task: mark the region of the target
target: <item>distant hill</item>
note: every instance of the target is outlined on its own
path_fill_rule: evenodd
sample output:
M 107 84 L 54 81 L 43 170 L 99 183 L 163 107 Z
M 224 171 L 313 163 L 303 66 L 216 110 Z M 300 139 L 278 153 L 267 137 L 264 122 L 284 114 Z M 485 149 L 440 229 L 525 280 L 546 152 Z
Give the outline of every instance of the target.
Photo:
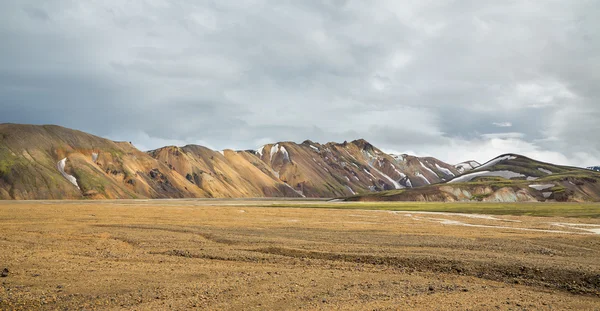
M 586 168 L 591 170 L 600 172 L 600 166 L 594 166 Z
M 585 169 L 551 164 L 538 161 L 517 154 L 507 154 L 495 158 L 446 182 L 426 187 L 396 191 L 388 191 L 360 196 L 353 196 L 348 200 L 369 201 L 469 201 L 512 202 L 547 201 L 568 201 L 579 202 L 600 201 L 600 173 Z
M 116 142 L 82 132 L 52 125 L 0 124 L 0 199 L 60 199 L 165 198 L 228 197 L 338 197 L 378 191 L 418 187 L 450 180 L 459 174 L 455 167 L 434 158 L 420 158 L 408 155 L 388 155 L 361 138 L 351 142 L 319 144 L 308 140 L 300 144 L 285 142 L 264 145 L 256 150 L 236 151 L 232 150 L 214 151 L 204 147 L 191 145 L 182 147 L 170 146 L 147 152 L 140 151 L 128 142 Z

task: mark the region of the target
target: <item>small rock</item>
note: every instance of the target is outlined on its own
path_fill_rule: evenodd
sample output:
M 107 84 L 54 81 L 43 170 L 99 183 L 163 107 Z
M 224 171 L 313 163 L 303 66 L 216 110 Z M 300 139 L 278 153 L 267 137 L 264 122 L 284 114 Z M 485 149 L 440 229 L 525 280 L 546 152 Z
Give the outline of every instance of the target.
M 430 290 L 428 291 L 434 291 L 434 288 L 431 284 L 428 289 Z
M 4 268 L 0 274 L 0 277 L 7 277 L 9 273 L 9 270 L 6 268 Z

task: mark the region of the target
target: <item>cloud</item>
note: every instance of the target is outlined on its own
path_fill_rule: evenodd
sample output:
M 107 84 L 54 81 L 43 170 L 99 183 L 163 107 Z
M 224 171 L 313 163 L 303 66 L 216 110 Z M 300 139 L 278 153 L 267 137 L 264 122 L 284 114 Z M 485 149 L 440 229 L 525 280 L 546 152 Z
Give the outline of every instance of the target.
M 375 3 L 348 0 L 287 2 L 264 0 L 224 1 L 115 1 L 24 0 L 0 2 L 0 122 L 52 123 L 75 128 L 111 138 L 130 141 L 146 150 L 169 144 L 201 143 L 213 148 L 251 149 L 269 141 L 291 140 L 340 141 L 364 138 L 386 150 L 410 150 L 456 163 L 471 158 L 482 162 L 502 152 L 523 153 L 574 165 L 598 165 L 600 120 L 600 77 L 596 52 L 600 47 L 596 34 L 600 17 L 592 2 L 524 1 L 500 3 L 493 1 L 379 1 Z M 498 133 L 499 128 L 510 128 L 510 133 Z
M 512 132 L 509 132 L 505 133 L 496 133 L 482 134 L 481 136 L 482 138 L 491 139 L 497 138 L 506 139 L 511 138 L 520 139 L 524 137 L 525 135 L 522 133 Z
M 496 122 L 492 123 L 492 124 L 498 127 L 511 127 L 513 126 L 511 122 Z

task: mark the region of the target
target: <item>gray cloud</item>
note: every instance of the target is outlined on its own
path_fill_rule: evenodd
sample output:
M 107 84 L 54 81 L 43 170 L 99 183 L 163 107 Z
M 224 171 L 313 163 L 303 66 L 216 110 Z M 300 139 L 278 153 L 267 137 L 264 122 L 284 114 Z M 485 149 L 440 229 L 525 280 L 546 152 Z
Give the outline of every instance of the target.
M 213 148 L 253 149 L 263 143 L 284 140 L 340 141 L 364 138 L 386 150 L 431 155 L 452 163 L 473 158 L 483 162 L 497 153 L 515 152 L 550 161 L 576 165 L 600 165 L 600 142 L 595 136 L 600 130 L 600 68 L 597 30 L 600 17 L 596 1 L 510 1 L 506 2 L 486 1 L 300 1 L 288 2 L 261 0 L 227 1 L 56 1 L 29 1 L 3 1 L 0 6 L 0 122 L 54 123 L 137 144 L 141 148 L 154 148 L 167 144 L 201 143 Z

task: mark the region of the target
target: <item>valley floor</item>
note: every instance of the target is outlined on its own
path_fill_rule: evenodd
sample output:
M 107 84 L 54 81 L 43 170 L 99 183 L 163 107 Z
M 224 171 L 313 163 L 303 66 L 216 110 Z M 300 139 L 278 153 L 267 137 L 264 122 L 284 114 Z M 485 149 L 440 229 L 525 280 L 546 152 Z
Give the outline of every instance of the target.
M 499 205 L 437 205 L 425 204 L 387 205 L 332 203 L 322 201 L 214 200 L 150 200 L 142 201 L 0 201 L 0 270 L 9 269 L 0 280 L 0 310 L 24 309 L 97 310 L 143 310 L 188 309 L 211 310 L 359 309 L 372 310 L 599 310 L 600 305 L 600 214 L 598 205 L 504 205 L 507 211 L 523 208 L 538 211 L 550 210 L 548 217 L 501 215 Z M 460 214 L 478 208 L 494 215 Z M 554 211 L 560 206 L 572 212 L 561 213 Z

